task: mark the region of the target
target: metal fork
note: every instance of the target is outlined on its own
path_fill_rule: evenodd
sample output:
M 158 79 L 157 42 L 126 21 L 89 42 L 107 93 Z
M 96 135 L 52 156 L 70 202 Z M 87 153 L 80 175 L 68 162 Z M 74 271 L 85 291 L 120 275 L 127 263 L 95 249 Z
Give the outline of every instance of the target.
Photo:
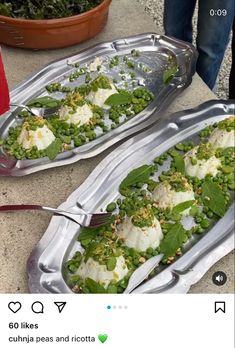
M 30 107 L 23 104 L 19 104 L 11 103 L 10 106 L 15 106 L 20 107 L 25 109 L 33 115 L 36 116 L 41 116 L 45 118 L 49 117 L 53 115 L 59 110 L 60 106 L 52 107 L 44 107 L 38 108 L 34 107 Z
M 3 212 L 9 212 L 25 210 L 41 210 L 51 212 L 49 213 L 60 215 L 65 217 L 75 222 L 81 226 L 88 227 L 97 227 L 104 224 L 108 222 L 108 220 L 111 215 L 111 213 L 105 213 L 107 212 L 101 213 L 90 213 L 86 212 L 81 209 L 80 208 L 80 212 L 76 212 L 76 213 L 66 211 L 59 209 L 38 205 L 27 205 L 23 204 L 21 205 L 6 205 L 0 206 L 0 213 Z M 85 216 L 85 218 L 83 222 L 81 224 L 81 216 Z

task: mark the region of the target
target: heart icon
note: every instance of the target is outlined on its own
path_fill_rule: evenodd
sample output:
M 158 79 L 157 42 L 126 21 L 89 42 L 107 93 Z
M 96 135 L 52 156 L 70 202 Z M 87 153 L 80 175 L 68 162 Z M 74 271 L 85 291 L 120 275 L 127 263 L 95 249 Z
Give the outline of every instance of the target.
M 21 303 L 19 302 L 9 302 L 8 307 L 13 313 L 17 313 L 21 308 Z
M 106 334 L 100 334 L 99 333 L 98 338 L 101 343 L 103 343 L 108 339 L 108 335 Z

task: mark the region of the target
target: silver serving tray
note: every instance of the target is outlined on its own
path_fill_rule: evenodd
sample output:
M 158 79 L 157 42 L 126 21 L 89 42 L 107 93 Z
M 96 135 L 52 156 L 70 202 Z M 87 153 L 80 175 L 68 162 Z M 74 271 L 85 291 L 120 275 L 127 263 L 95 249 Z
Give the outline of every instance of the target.
M 221 120 L 227 116 L 234 113 L 234 103 L 227 101 L 209 101 L 194 109 L 176 113 L 145 131 L 131 138 L 115 150 L 100 163 L 80 187 L 70 195 L 66 202 L 61 205 L 60 209 L 70 209 L 76 213 L 79 202 L 86 211 L 99 211 L 119 196 L 118 189 L 120 183 L 129 171 L 146 163 L 150 163 L 154 158 L 181 141 L 194 138 L 195 134 L 208 125 Z M 232 250 L 234 246 L 233 228 L 234 224 L 234 202 L 223 218 L 207 232 L 201 235 L 194 235 L 186 245 L 183 255 L 172 264 L 168 266 L 160 266 L 157 275 L 137 288 L 133 293 L 186 293 L 192 284 L 196 283 L 207 271 L 213 264 Z M 63 266 L 66 261 L 73 256 L 74 252 L 82 249 L 77 239 L 81 229 L 77 224 L 62 217 L 54 216 L 51 221 L 43 237 L 29 258 L 27 266 L 29 290 L 33 293 L 72 293 L 71 289 L 67 285 L 63 276 L 64 272 Z
M 54 167 L 73 163 L 81 159 L 92 157 L 100 153 L 117 142 L 143 129 L 159 120 L 160 116 L 160 111 L 165 107 L 184 89 L 191 83 L 195 69 L 197 54 L 194 47 L 181 41 L 152 33 L 148 33 L 99 44 L 84 50 L 73 56 L 56 61 L 47 66 L 31 77 L 16 87 L 11 93 L 11 103 L 26 103 L 30 100 L 40 96 L 48 95 L 44 86 L 53 82 L 62 82 L 62 84 L 74 87 L 84 82 L 82 77 L 71 83 L 65 77 L 72 73 L 74 69 L 66 63 L 68 60 L 73 63 L 78 62 L 83 66 L 92 62 L 95 57 L 101 57 L 107 59 L 116 55 L 122 56 L 130 54 L 132 49 L 136 49 L 142 52 L 141 56 L 134 59 L 138 63 L 142 62 L 146 65 L 151 68 L 152 73 L 145 73 L 140 69 L 136 68 L 134 71 L 138 80 L 153 92 L 156 97 L 154 101 L 142 112 L 113 130 L 80 147 L 59 154 L 55 160 L 51 161 L 46 157 L 35 160 L 21 160 L 17 161 L 13 158 L 9 158 L 7 154 L 0 150 L 0 176 L 21 176 L 30 174 L 34 172 Z M 8 133 L 9 127 L 16 125 L 20 121 L 15 118 L 20 109 L 15 108 L 0 118 L 0 138 L 6 137 Z M 179 70 L 177 74 L 168 85 L 164 85 L 162 78 L 164 70 L 169 66 L 169 58 L 173 59 L 179 65 Z M 104 72 L 112 78 L 118 77 L 118 68 L 110 69 L 107 63 L 104 67 Z M 63 93 L 59 93 L 54 97 L 63 98 Z M 123 65 L 121 69 L 126 69 Z

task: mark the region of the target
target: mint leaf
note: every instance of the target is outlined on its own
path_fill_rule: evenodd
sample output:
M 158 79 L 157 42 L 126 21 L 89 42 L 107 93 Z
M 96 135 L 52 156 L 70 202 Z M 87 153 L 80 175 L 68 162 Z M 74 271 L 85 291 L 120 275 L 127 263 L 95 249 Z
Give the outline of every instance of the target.
M 173 215 L 175 213 L 180 213 L 189 208 L 192 207 L 193 203 L 194 205 L 195 200 L 188 200 L 190 201 L 186 201 L 178 204 L 174 207 L 173 207 L 172 211 Z
M 132 94 L 126 91 L 121 91 L 118 93 L 116 93 L 110 96 L 105 102 L 105 104 L 111 106 L 115 106 L 129 104 L 131 102 L 132 98 Z
M 203 183 L 202 188 L 202 197 L 204 205 L 210 208 L 210 210 L 220 217 L 224 216 L 224 215 L 226 211 L 226 202 L 225 197 L 221 189 L 218 184 L 208 180 L 207 180 Z
M 160 245 L 160 252 L 164 254 L 165 258 L 168 258 L 169 256 L 173 256 L 177 250 L 179 248 L 183 245 L 186 234 L 186 231 L 180 223 L 176 223 L 172 225 L 172 226 L 168 231 Z
M 104 226 L 102 226 L 95 228 L 87 227 L 83 227 L 80 234 L 79 233 L 78 241 L 81 241 L 79 242 L 90 239 L 91 240 L 95 238 L 99 233 L 100 231 L 103 227 Z
M 164 84 L 169 84 L 170 80 L 171 81 L 178 71 L 179 68 L 178 65 L 175 65 L 171 67 L 164 71 L 163 76 L 163 80 Z
M 115 257 L 110 257 L 107 261 L 106 266 L 108 271 L 112 271 L 114 270 L 116 266 L 117 260 Z
M 107 291 L 106 289 L 107 293 L 112 294 L 116 294 L 117 292 L 117 286 L 115 285 L 110 284 L 107 289 Z
M 52 107 L 50 108 L 56 107 L 61 105 L 61 101 L 56 99 L 49 96 L 43 96 L 45 97 L 40 97 L 29 101 L 27 104 L 27 106 L 31 107 L 35 106 L 36 107 Z
M 127 176 L 121 183 L 119 187 L 119 192 L 124 195 L 127 189 L 130 188 L 138 183 L 146 183 L 148 180 L 153 171 L 153 167 L 150 165 L 144 165 L 131 171 Z
M 173 158 L 172 165 L 175 169 L 176 167 L 177 172 L 181 172 L 184 176 L 185 174 L 185 165 L 183 157 L 179 154 L 176 155 L 175 154 Z
M 94 253 L 96 249 L 99 244 L 98 242 L 93 242 L 91 243 L 90 243 L 86 251 L 85 256 L 85 263 L 87 262 L 89 258 L 93 256 L 93 252 Z
M 106 293 L 106 291 L 104 287 L 92 279 L 91 278 L 87 278 L 85 281 L 85 284 L 87 288 L 88 288 L 91 293 L 98 294 Z
M 45 151 L 46 155 L 50 160 L 54 160 L 56 157 L 61 151 L 62 144 L 61 140 L 57 138 L 58 139 L 56 139 L 47 147 Z

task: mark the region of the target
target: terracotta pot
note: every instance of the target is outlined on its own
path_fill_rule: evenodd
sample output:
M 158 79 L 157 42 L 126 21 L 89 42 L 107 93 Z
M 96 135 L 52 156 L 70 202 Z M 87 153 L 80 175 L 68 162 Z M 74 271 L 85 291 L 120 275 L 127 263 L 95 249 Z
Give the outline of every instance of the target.
M 111 0 L 103 0 L 103 2 L 93 9 L 84 13 L 78 15 L 56 19 L 44 20 L 37 20 L 17 19 L 4 16 L 0 16 L 0 43 L 15 47 L 37 49 L 60 48 L 80 43 L 93 37 L 103 29 L 107 21 Z

